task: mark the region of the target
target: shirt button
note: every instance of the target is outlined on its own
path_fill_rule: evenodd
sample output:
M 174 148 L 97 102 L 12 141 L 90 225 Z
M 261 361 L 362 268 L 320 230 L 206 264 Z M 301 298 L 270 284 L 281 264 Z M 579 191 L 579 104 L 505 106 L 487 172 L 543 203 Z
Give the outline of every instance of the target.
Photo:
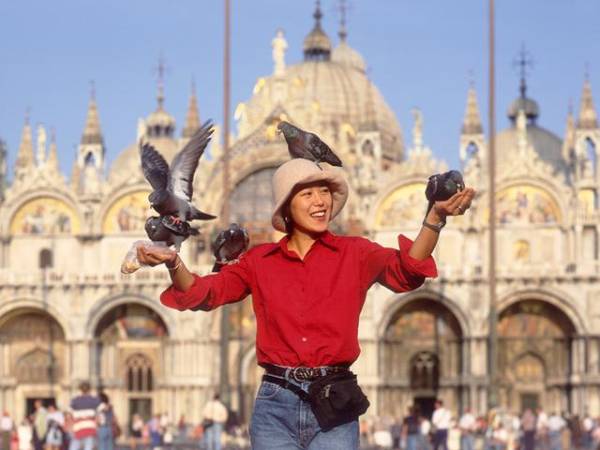
M 301 338 L 302 342 L 307 342 L 307 338 L 305 337 L 303 337 Z

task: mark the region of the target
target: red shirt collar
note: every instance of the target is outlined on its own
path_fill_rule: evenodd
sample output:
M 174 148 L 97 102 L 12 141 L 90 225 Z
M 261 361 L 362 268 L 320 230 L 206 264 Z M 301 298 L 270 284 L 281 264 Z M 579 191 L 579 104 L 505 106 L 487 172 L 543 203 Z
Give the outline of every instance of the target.
M 296 254 L 289 251 L 287 245 L 289 241 L 289 235 L 285 235 L 278 243 L 273 244 L 263 255 L 263 257 L 269 256 L 279 250 L 284 254 L 290 256 L 297 257 Z M 337 236 L 329 231 L 324 231 L 318 238 L 315 243 L 320 243 L 329 248 L 335 251 L 339 251 L 339 245 L 337 241 Z

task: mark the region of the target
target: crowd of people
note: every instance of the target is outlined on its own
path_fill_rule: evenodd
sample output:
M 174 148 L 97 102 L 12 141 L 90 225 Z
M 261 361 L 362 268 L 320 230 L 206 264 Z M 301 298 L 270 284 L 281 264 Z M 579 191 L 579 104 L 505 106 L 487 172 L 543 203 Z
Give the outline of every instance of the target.
M 45 406 L 41 399 L 34 400 L 33 411 L 19 422 L 15 421 L 8 410 L 3 411 L 0 421 L 0 450 L 114 450 L 115 439 L 120 435 L 120 429 L 108 396 L 101 391 L 97 396 L 91 394 L 91 388 L 89 382 L 82 382 L 79 388 L 81 392 L 71 400 L 69 407 L 65 410 L 58 409 L 55 403 L 51 402 Z
M 187 423 L 184 415 L 175 423 L 167 413 L 153 415 L 146 420 L 139 414 L 132 414 L 126 430 L 122 429 L 107 395 L 101 391 L 98 395 L 92 395 L 89 383 L 85 382 L 80 385 L 80 393 L 72 399 L 68 407 L 63 410 L 59 409 L 53 401 L 45 405 L 41 399 L 35 400 L 32 412 L 19 422 L 13 419 L 9 410 L 4 410 L 0 416 L 0 450 L 114 450 L 118 439 L 119 446 L 129 446 L 132 450 L 145 449 L 172 448 L 183 443 L 187 447 L 191 445 L 202 450 L 221 450 L 223 442 L 235 445 L 236 448 L 248 448 L 247 434 L 239 422 L 236 415 L 229 412 L 217 394 L 206 404 L 202 414 L 202 421 L 194 425 Z
M 360 422 L 361 443 L 365 448 L 417 450 L 600 450 L 600 417 L 593 417 L 588 414 L 581 416 L 555 412 L 547 412 L 540 408 L 536 410 L 526 409 L 521 415 L 498 409 L 492 410 L 486 415 L 476 415 L 466 408 L 462 414 L 454 414 L 444 406 L 442 401 L 437 401 L 431 418 L 421 415 L 417 408 L 411 407 L 404 417 L 365 417 Z
M 227 409 L 217 394 L 204 406 L 201 422 L 190 424 L 182 415 L 177 422 L 167 413 L 154 415 L 146 420 L 139 414 L 134 414 L 123 432 L 107 395 L 101 392 L 96 396 L 91 394 L 89 383 L 81 383 L 80 394 L 71 400 L 69 407 L 64 412 L 51 403 L 46 407 L 41 400 L 34 401 L 34 411 L 17 424 L 6 409 L 0 417 L 0 450 L 114 450 L 116 441 L 133 449 L 167 449 L 179 446 L 194 447 L 204 450 L 221 450 L 225 448 L 249 448 L 248 429 L 238 419 L 236 414 Z M 455 414 L 445 407 L 441 400 L 437 400 L 431 417 L 422 414 L 417 407 L 409 407 L 404 416 L 392 417 L 363 416 L 359 423 L 361 448 L 397 450 L 600 450 L 600 418 L 586 414 L 581 416 L 527 409 L 520 415 L 497 409 L 484 416 L 474 414 L 467 408 L 460 414 Z

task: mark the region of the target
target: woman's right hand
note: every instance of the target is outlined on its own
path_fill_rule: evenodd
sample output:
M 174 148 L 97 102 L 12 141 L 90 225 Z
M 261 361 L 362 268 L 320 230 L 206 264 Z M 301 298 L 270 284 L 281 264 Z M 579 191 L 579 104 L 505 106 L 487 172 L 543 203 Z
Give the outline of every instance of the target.
M 168 265 L 172 265 L 176 262 L 178 255 L 176 251 L 166 248 L 146 246 L 139 246 L 137 249 L 137 257 L 139 262 L 144 265 L 155 266 L 164 263 Z

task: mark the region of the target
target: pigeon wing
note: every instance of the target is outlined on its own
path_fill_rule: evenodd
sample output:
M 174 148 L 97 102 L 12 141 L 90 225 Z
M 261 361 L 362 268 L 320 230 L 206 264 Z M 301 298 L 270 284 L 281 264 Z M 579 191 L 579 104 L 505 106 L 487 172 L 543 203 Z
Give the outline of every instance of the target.
M 169 183 L 169 188 L 176 196 L 189 202 L 193 193 L 193 180 L 194 174 L 197 168 L 199 159 L 202 155 L 209 141 L 214 130 L 211 122 L 207 121 L 202 126 L 192 137 L 188 143 L 175 157 L 171 165 L 171 169 Z
M 169 175 L 169 166 L 162 155 L 157 151 L 156 151 L 152 145 L 146 143 L 141 146 L 141 162 L 144 175 L 155 191 L 156 190 L 164 190 L 167 186 Z

